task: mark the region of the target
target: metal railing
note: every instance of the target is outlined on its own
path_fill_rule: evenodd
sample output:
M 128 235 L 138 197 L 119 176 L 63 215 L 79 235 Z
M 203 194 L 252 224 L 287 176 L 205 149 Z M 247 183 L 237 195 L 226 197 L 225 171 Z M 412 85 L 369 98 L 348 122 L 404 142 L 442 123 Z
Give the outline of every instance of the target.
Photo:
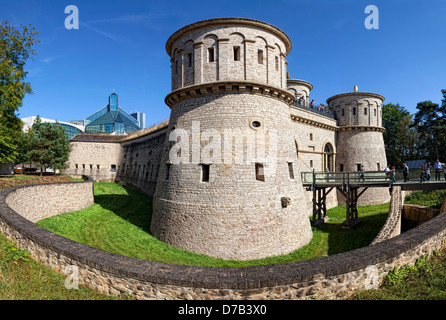
M 353 185 L 358 186 L 365 185 L 363 186 L 374 185 L 383 185 L 392 183 L 390 176 L 386 176 L 386 173 L 382 171 L 370 171 L 363 174 L 360 172 L 314 172 L 301 172 L 302 182 L 303 185 L 312 186 L 342 186 L 346 188 Z
M 334 119 L 334 113 L 330 110 L 319 110 L 317 106 L 313 107 L 313 108 L 307 104 L 309 103 L 301 104 L 300 104 L 296 101 L 293 105 L 294 107 L 307 111 L 328 117 Z
M 422 172 L 419 168 L 410 170 L 406 182 L 402 170 L 396 170 L 393 178 L 389 175 L 388 177 L 384 171 L 371 171 L 365 172 L 362 176 L 360 171 L 352 172 L 301 172 L 302 185 L 307 186 L 350 186 L 355 185 L 353 186 L 384 185 L 411 183 L 427 183 L 446 182 L 446 177 L 442 170 L 440 174 L 440 179 L 436 180 L 435 170 L 430 170 L 430 177 L 424 176 L 422 180 L 421 175 Z

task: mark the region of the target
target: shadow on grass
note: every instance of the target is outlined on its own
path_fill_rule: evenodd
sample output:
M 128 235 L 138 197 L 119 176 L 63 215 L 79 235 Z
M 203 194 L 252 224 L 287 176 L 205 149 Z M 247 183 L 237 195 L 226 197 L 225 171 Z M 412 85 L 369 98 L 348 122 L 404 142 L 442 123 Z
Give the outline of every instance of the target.
M 105 194 L 95 195 L 95 203 L 99 205 L 103 208 L 112 212 L 118 216 L 146 232 L 150 234 L 150 228 L 152 213 L 152 198 L 134 189 L 126 187 L 122 187 L 127 191 L 127 194 Z
M 328 233 L 328 255 L 331 255 L 348 251 L 368 246 L 376 237 L 384 224 L 388 216 L 387 212 L 382 214 L 360 217 L 359 215 L 360 223 L 347 231 L 342 228 L 342 223 L 330 223 L 329 221 L 317 227 L 322 232 Z

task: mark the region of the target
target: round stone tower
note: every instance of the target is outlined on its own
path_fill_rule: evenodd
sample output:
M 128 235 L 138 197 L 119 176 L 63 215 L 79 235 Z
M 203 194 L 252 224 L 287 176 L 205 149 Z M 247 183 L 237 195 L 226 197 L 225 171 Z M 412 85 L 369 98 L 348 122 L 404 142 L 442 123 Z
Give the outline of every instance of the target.
M 294 95 L 287 90 L 286 67 L 286 57 L 291 48 L 291 42 L 285 33 L 272 25 L 256 20 L 237 18 L 218 18 L 198 22 L 187 26 L 174 33 L 167 41 L 166 48 L 171 59 L 172 77 L 172 91 L 164 100 L 171 109 L 168 135 L 164 147 L 154 199 L 151 233 L 162 241 L 183 249 L 225 259 L 248 260 L 289 253 L 307 244 L 312 237 L 300 175 L 298 171 L 289 107 L 294 101 Z
M 359 171 L 362 164 L 366 171 L 384 171 L 387 165 L 383 136 L 384 129 L 382 126 L 382 104 L 386 98 L 375 93 L 359 92 L 355 85 L 354 92 L 339 94 L 327 99 L 327 103 L 332 111 L 334 109 L 339 129 L 337 139 L 336 171 L 343 171 L 348 172 Z M 370 188 L 359 198 L 358 205 L 367 205 L 385 203 L 390 201 L 389 188 Z

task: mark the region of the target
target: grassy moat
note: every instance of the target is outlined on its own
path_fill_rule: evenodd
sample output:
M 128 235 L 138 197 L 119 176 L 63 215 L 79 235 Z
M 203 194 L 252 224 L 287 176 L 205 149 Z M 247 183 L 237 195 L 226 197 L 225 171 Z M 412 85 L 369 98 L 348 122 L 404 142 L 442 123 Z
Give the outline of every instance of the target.
M 289 254 L 263 259 L 245 261 L 225 260 L 213 258 L 208 256 L 178 249 L 158 240 L 149 233 L 152 207 L 152 199 L 144 194 L 130 188 L 126 188 L 116 183 L 95 182 L 95 204 L 83 210 L 49 218 L 39 221 L 39 225 L 53 232 L 81 243 L 107 251 L 146 260 L 187 265 L 221 267 L 238 267 L 279 263 L 301 260 L 305 260 L 347 251 L 366 246 L 375 238 L 387 218 L 389 204 L 374 206 L 361 207 L 359 214 L 361 222 L 356 228 L 348 231 L 343 231 L 340 225 L 345 219 L 345 207 L 337 207 L 328 211 L 329 221 L 313 230 L 313 239 L 308 245 Z
M 313 228 L 313 238 L 310 244 L 290 254 L 272 258 L 242 262 L 221 260 L 176 249 L 159 241 L 149 234 L 151 203 L 151 199 L 136 191 L 111 183 L 95 183 L 95 192 L 96 204 L 84 210 L 42 220 L 39 224 L 55 232 L 80 242 L 113 252 L 145 259 L 194 265 L 225 266 L 237 266 L 267 264 L 309 259 L 351 250 L 368 245 L 378 233 L 387 217 L 388 204 L 376 206 L 361 207 L 359 215 L 361 222 L 357 227 L 348 231 L 342 230 L 341 225 L 345 218 L 345 207 L 337 207 L 328 211 L 329 221 L 317 228 Z M 118 299 L 110 296 L 104 296 L 82 286 L 75 290 L 65 289 L 65 277 L 30 259 L 28 253 L 19 249 L 4 237 L 0 235 L 0 300 L 71 300 L 78 299 L 85 300 Z M 404 267 L 390 274 L 380 289 L 361 292 L 352 299 L 365 300 L 446 299 L 446 256 L 440 252 L 434 256 L 422 261 L 413 267 Z M 45 177 L 41 179 L 36 177 L 21 177 L 17 176 L 17 180 L 11 177 L 0 177 L 0 189 L 13 185 L 33 183 L 70 181 L 70 177 L 64 176 Z M 430 201 L 433 195 L 415 195 L 419 204 L 426 198 Z

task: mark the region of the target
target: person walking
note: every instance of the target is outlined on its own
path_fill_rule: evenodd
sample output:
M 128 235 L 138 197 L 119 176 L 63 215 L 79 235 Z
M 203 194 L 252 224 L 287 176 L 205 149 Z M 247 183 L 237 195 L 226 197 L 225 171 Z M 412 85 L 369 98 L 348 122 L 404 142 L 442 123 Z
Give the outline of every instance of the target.
M 408 176 L 409 174 L 409 169 L 407 165 L 406 164 L 405 162 L 403 165 L 403 170 L 404 182 L 410 181 L 409 180 Z
M 396 182 L 396 178 L 395 177 L 396 173 L 395 166 L 392 166 L 392 168 L 390 172 L 391 181 L 394 183 Z
M 442 180 L 440 178 L 440 174 L 442 167 L 440 162 L 439 159 L 437 159 L 434 165 L 435 175 L 435 180 L 440 181 L 438 180 Z
M 424 182 L 425 180 L 425 170 L 424 165 L 421 165 L 420 168 L 420 183 Z
M 385 183 L 387 180 L 390 176 L 390 167 L 388 164 L 385 170 Z
M 360 172 L 361 172 L 360 175 L 360 180 L 361 178 L 364 183 L 365 181 L 365 177 L 364 179 L 365 171 L 364 165 L 361 165 Z

